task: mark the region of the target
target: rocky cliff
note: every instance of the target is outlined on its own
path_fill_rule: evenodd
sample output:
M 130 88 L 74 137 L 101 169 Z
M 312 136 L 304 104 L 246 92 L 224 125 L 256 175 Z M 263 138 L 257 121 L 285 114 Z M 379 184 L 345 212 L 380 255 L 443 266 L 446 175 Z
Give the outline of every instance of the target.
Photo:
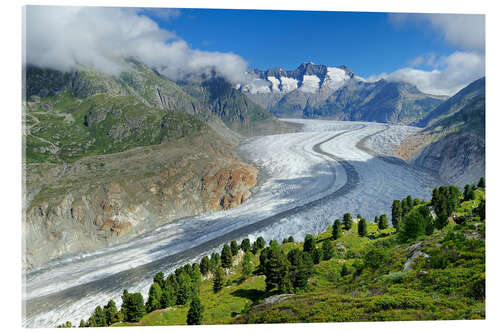
M 416 86 L 406 83 L 381 80 L 374 82 L 369 82 L 359 77 L 344 66 L 332 67 L 310 63 L 303 63 L 296 70 L 288 71 L 281 68 L 275 68 L 264 71 L 256 70 L 249 72 L 250 82 L 236 86 L 256 103 L 266 108 L 273 114 L 280 117 L 317 118 L 344 120 L 357 120 L 407 124 L 421 119 L 440 104 L 446 97 L 422 93 Z
M 485 79 L 483 78 L 470 84 L 433 111 L 419 123 L 428 125 L 420 132 L 407 138 L 397 150 L 398 155 L 418 166 L 424 167 L 436 171 L 444 182 L 461 186 L 472 183 L 476 183 L 480 177 L 484 177 L 485 173 Z

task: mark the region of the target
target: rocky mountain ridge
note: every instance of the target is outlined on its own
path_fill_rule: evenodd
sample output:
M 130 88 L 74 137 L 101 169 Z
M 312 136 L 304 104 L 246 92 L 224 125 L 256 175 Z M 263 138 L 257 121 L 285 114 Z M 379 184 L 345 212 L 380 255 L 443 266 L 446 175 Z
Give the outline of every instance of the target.
M 281 68 L 275 68 L 264 71 L 256 70 L 249 71 L 248 76 L 254 78 L 248 83 L 235 86 L 256 103 L 264 107 L 277 117 L 315 118 L 345 120 L 357 120 L 407 124 L 421 119 L 445 100 L 446 96 L 435 96 L 421 92 L 417 87 L 408 83 L 382 80 L 370 82 L 356 75 L 345 66 L 332 67 L 310 63 L 303 63 L 296 70 L 288 71 Z
M 29 66 L 25 70 L 25 99 L 23 103 L 25 156 L 25 213 L 23 218 L 24 246 L 23 264 L 25 268 L 35 268 L 52 259 L 71 253 L 97 249 L 120 243 L 169 222 L 183 217 L 235 207 L 249 198 L 258 178 L 258 170 L 240 160 L 231 150 L 244 134 L 291 130 L 284 126 L 265 110 L 255 105 L 244 95 L 236 91 L 237 103 L 226 102 L 221 114 L 213 106 L 192 96 L 182 87 L 141 63 L 129 59 L 122 62 L 126 69 L 118 75 L 97 72 L 90 68 L 83 68 L 70 72 L 61 72 Z M 216 105 L 220 95 L 211 100 Z M 239 104 L 250 106 L 246 109 L 239 108 Z
M 461 186 L 471 183 L 485 175 L 485 79 L 484 77 L 473 82 L 453 96 L 433 111 L 419 123 L 427 126 L 418 133 L 405 139 L 397 151 L 398 155 L 415 165 L 437 171 L 444 182 Z

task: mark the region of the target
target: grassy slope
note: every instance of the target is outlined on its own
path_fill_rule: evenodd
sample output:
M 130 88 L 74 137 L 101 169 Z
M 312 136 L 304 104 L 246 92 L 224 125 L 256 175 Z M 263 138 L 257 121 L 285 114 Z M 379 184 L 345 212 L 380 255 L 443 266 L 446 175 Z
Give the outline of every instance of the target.
M 241 266 L 236 266 L 233 273 L 226 278 L 231 282 L 218 294 L 213 293 L 211 280 L 203 281 L 200 297 L 204 310 L 203 324 L 242 323 L 299 322 L 407 320 L 466 319 L 479 319 L 485 317 L 485 302 L 474 298 L 469 294 L 478 276 L 484 276 L 485 262 L 484 233 L 484 222 L 475 217 L 469 222 L 460 226 L 452 222 L 444 229 L 406 244 L 399 244 L 392 228 L 379 232 L 375 224 L 368 223 L 368 234 L 372 233 L 374 239 L 358 237 L 356 222 L 350 231 L 343 231 L 342 237 L 335 242 L 336 256 L 315 266 L 315 272 L 306 289 L 274 305 L 263 304 L 262 300 L 274 294 L 265 292 L 265 276 L 255 275 L 240 284 Z M 185 325 L 189 304 L 156 311 L 145 315 L 139 323 L 120 323 L 119 326 L 140 325 Z M 443 268 L 433 268 L 421 255 L 414 263 L 412 269 L 403 274 L 402 269 L 409 255 L 408 247 L 421 242 L 421 251 L 436 257 L 443 253 L 452 259 Z M 363 259 L 363 254 L 375 247 L 384 249 L 387 257 L 384 263 L 375 269 L 365 267 L 357 277 L 354 273 L 353 262 Z M 469 215 L 480 200 L 463 202 L 457 215 Z M 443 241 L 449 232 L 464 234 L 467 240 L 455 241 L 451 240 Z M 317 237 L 319 247 L 324 239 L 331 236 L 331 227 Z M 302 248 L 303 243 L 288 243 L 282 245 L 286 253 L 294 247 Z M 340 272 L 344 262 L 350 269 L 350 273 L 342 278 Z M 484 192 L 477 189 L 478 199 L 484 196 Z M 259 253 L 252 258 L 257 267 Z

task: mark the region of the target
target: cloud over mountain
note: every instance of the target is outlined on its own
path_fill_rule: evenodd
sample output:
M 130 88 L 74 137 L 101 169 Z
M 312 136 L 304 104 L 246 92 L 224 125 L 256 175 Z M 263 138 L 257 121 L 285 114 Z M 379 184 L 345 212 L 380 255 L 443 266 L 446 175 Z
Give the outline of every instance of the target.
M 430 71 L 408 67 L 400 69 L 388 74 L 383 73 L 369 77 L 367 80 L 372 81 L 376 81 L 380 79 L 385 79 L 391 81 L 401 81 L 414 84 L 423 92 L 441 95 L 453 95 L 471 82 L 477 80 L 485 75 L 485 61 L 484 56 L 473 52 L 455 52 L 453 54 L 436 59 L 429 57 L 425 58 L 428 65 L 436 67 Z M 424 60 L 417 58 L 413 62 L 415 65 Z
M 238 55 L 231 53 L 209 52 L 193 49 L 182 39 L 171 32 L 160 28 L 154 21 L 144 14 L 144 10 L 129 8 L 29 6 L 26 9 L 26 63 L 61 70 L 69 70 L 81 65 L 92 66 L 99 70 L 115 74 L 123 69 L 116 58 L 135 57 L 149 66 L 159 68 L 168 77 L 177 79 L 190 74 L 208 73 L 214 70 L 234 82 L 241 81 L 247 66 L 246 61 Z M 174 18 L 177 12 L 157 12 L 161 14 Z

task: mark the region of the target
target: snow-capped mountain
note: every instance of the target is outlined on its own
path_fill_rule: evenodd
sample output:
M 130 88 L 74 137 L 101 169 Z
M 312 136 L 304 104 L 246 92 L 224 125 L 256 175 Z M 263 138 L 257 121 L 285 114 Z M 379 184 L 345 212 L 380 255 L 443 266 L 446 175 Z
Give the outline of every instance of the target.
M 305 93 L 316 93 L 323 89 L 335 90 L 341 87 L 348 81 L 352 79 L 361 80 L 345 66 L 333 67 L 318 65 L 310 62 L 308 63 L 302 63 L 297 69 L 292 71 L 281 68 L 274 68 L 263 71 L 255 69 L 248 72 L 249 75 L 256 78 L 249 83 L 237 86 L 245 93 L 251 94 L 268 93 L 288 93 L 297 89 Z
M 310 62 L 301 64 L 296 70 L 286 70 L 282 68 L 273 68 L 265 71 L 257 70 L 252 70 L 247 73 L 248 81 L 235 87 L 257 103 L 278 116 L 304 118 L 322 118 L 346 120 L 361 120 L 398 123 L 409 123 L 425 116 L 442 102 L 446 97 L 426 94 L 420 91 L 416 86 L 402 82 L 392 82 L 381 80 L 374 82 L 369 82 L 353 73 L 345 66 L 332 67 L 324 65 L 318 65 Z

